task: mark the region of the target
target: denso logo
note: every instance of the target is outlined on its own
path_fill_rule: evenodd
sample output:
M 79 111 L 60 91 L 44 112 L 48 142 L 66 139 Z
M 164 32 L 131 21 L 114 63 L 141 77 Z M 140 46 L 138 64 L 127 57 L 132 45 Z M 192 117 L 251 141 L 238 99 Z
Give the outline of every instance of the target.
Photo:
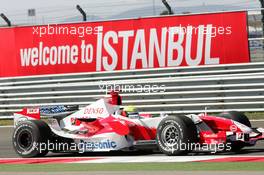
M 86 108 L 85 107 L 84 114 L 102 114 L 104 112 L 104 108 L 92 108 L 88 107 L 90 108 Z
M 39 113 L 39 109 L 37 108 L 28 108 L 27 110 L 27 114 L 38 114 Z

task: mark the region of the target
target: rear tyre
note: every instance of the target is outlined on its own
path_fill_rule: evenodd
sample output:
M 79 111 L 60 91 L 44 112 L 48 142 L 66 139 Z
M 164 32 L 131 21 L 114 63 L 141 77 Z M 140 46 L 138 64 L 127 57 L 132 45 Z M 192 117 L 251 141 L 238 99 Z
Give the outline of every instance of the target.
M 19 123 L 19 124 L 14 130 L 12 140 L 13 146 L 15 150 L 18 155 L 25 158 L 36 157 L 40 157 L 45 156 L 48 152 L 47 146 L 48 147 L 47 143 L 49 139 L 51 132 L 50 128 L 49 127 L 44 121 L 38 120 L 29 120 L 31 121 L 26 121 Z M 40 148 L 40 144 L 42 145 Z
M 219 116 L 224 118 L 231 119 L 251 128 L 251 124 L 248 118 L 244 113 L 236 111 L 230 111 L 228 112 L 224 112 L 219 115 Z M 243 142 L 239 141 L 235 142 L 232 142 L 230 146 L 231 146 L 231 151 L 234 152 L 239 152 L 244 148 L 245 144 Z
M 160 123 L 157 129 L 157 134 L 156 139 L 158 147 L 164 154 L 169 155 L 182 155 L 186 154 L 192 150 L 193 143 L 196 143 L 198 140 L 197 130 L 195 125 L 192 120 L 184 116 L 171 116 L 163 119 Z

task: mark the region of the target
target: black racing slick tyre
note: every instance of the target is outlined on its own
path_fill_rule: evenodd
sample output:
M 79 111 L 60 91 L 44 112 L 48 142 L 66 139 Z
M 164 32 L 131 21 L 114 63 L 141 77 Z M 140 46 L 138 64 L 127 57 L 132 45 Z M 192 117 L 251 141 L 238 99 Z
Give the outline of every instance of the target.
M 44 121 L 38 120 L 30 120 L 28 121 L 24 121 L 20 123 L 19 124 L 14 130 L 12 140 L 13 146 L 16 153 L 20 156 L 24 158 L 36 157 L 40 157 L 44 156 L 48 153 L 47 144 L 48 141 L 51 134 L 51 131 L 49 127 Z
M 191 119 L 184 116 L 171 116 L 164 118 L 160 123 L 157 129 L 157 132 L 156 139 L 158 147 L 164 154 L 169 155 L 182 155 L 186 154 L 191 151 L 193 147 L 193 143 L 197 143 L 198 141 L 197 129 L 195 125 Z
M 231 119 L 251 128 L 251 124 L 248 118 L 244 113 L 236 111 L 230 111 L 228 112 L 224 112 L 219 115 L 219 116 L 224 118 Z M 232 142 L 230 146 L 231 146 L 231 151 L 234 152 L 240 152 L 245 146 L 244 142 L 238 141 L 234 142 Z

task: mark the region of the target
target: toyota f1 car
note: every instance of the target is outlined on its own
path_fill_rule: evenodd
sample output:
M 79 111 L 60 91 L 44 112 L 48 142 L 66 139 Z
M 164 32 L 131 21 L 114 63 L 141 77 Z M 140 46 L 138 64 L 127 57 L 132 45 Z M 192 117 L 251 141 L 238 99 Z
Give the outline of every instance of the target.
M 121 98 L 118 93 L 111 93 L 111 95 L 98 100 L 82 109 L 78 109 L 78 106 L 55 106 L 32 108 L 25 108 L 20 112 L 14 113 L 14 123 L 15 127 L 12 139 L 13 146 L 18 155 L 22 157 L 34 157 L 46 155 L 49 151 L 54 152 L 104 152 L 120 150 L 128 151 L 159 148 L 160 151 L 167 155 L 181 155 L 193 151 L 198 148 L 212 148 L 211 146 L 217 147 L 217 151 L 238 151 L 247 146 L 254 146 L 258 140 L 264 139 L 264 128 L 251 128 L 251 123 L 243 113 L 234 111 L 229 112 L 225 112 L 217 116 L 202 114 L 197 115 L 195 114 L 174 116 L 162 115 L 156 117 L 144 114 L 134 113 L 131 115 L 123 113 L 120 107 L 121 103 Z

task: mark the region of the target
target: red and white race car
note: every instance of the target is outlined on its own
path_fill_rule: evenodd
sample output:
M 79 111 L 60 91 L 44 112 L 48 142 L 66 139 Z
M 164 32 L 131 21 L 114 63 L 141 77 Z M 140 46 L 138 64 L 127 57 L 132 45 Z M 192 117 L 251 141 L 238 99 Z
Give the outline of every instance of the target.
M 14 113 L 14 121 L 15 127 L 12 139 L 14 150 L 22 157 L 33 157 L 46 155 L 49 151 L 56 152 L 105 152 L 119 150 L 124 150 L 128 151 L 140 149 L 153 149 L 157 148 L 167 155 L 180 155 L 199 150 L 207 150 L 212 152 L 223 151 L 238 151 L 246 146 L 254 146 L 258 140 L 264 139 L 264 128 L 252 128 L 250 122 L 244 114 L 236 111 L 228 112 L 215 116 L 205 114 L 175 115 L 164 115 L 153 117 L 136 113 L 129 115 L 125 114 L 120 108 L 121 102 L 121 98 L 117 92 L 113 92 L 110 96 L 98 100 L 82 109 L 78 109 L 78 106 L 54 106 L 34 108 L 25 108 L 20 112 Z M 45 116 L 44 120 L 41 116 Z

